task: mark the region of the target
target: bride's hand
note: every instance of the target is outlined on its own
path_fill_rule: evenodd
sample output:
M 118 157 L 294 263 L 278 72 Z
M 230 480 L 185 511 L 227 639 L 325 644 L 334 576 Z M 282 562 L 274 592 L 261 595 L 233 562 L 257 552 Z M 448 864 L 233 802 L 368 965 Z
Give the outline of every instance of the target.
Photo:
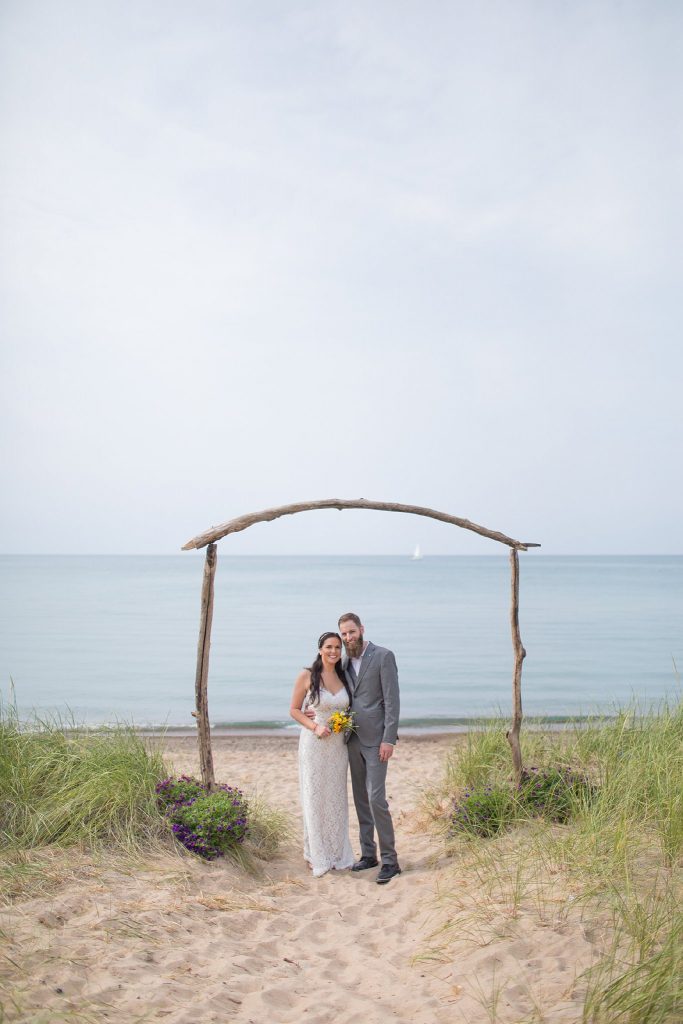
M 331 731 L 327 726 L 323 725 L 317 725 L 314 730 L 315 734 L 320 738 L 325 738 L 331 735 Z

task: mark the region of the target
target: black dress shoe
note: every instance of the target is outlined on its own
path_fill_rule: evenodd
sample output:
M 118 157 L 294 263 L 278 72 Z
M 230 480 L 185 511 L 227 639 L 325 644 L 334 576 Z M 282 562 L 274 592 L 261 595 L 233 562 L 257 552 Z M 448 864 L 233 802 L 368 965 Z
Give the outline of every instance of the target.
M 400 874 L 401 870 L 398 864 L 390 865 L 383 864 L 379 872 L 376 880 L 378 884 L 386 884 L 395 876 Z
M 357 862 L 353 864 L 352 869 L 354 871 L 360 871 L 376 867 L 378 863 L 377 859 L 372 857 L 362 856 Z

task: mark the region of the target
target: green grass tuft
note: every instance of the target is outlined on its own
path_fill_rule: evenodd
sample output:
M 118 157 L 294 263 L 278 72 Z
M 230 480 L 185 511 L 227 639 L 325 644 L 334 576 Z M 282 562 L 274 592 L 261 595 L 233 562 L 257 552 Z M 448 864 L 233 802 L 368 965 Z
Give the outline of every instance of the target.
M 16 849 L 28 849 L 55 844 L 62 845 L 111 843 L 134 849 L 158 840 L 165 832 L 156 807 L 155 784 L 166 772 L 160 752 L 150 747 L 131 727 L 123 726 L 92 732 L 54 720 L 37 719 L 20 724 L 14 711 L 0 706 L 0 846 Z
M 249 798 L 250 817 L 249 822 L 249 831 L 245 844 L 246 849 L 254 856 L 260 860 L 269 860 L 276 856 L 282 844 L 291 841 L 294 835 L 293 827 L 290 819 L 285 812 L 271 806 L 261 796 L 257 794 Z
M 492 839 L 483 839 L 507 827 L 524 826 L 517 831 L 518 857 L 565 874 L 584 906 L 612 920 L 612 943 L 603 948 L 602 960 L 588 973 L 584 1020 L 601 1024 L 673 1024 L 683 1019 L 683 910 L 680 866 L 683 861 L 683 705 L 664 704 L 647 712 L 636 705 L 618 711 L 612 718 L 578 722 L 565 732 L 521 734 L 524 765 L 533 765 L 516 794 L 512 786 L 512 767 L 505 720 L 469 734 L 466 742 L 454 747 L 446 761 L 442 787 L 426 796 L 425 808 L 432 813 L 442 812 L 436 827 L 447 837 L 450 851 L 467 850 L 485 860 Z M 514 813 L 503 797 L 515 797 Z
M 156 788 L 170 774 L 159 749 L 128 725 L 91 731 L 59 719 L 37 719 L 20 723 L 14 707 L 0 706 L 0 896 L 7 900 L 50 886 L 50 850 L 76 846 L 91 850 L 98 847 L 115 848 L 127 856 L 174 845 L 168 821 L 161 811 Z M 249 831 L 244 841 L 222 850 L 248 870 L 258 870 L 258 862 L 274 858 L 282 842 L 292 837 L 286 815 L 268 805 L 257 795 L 248 801 Z M 216 806 L 211 828 L 222 837 L 234 808 L 230 799 L 224 814 Z M 211 807 L 227 797 L 223 786 L 208 799 Z M 202 835 L 208 826 L 204 820 L 200 823 Z M 58 885 L 60 872 L 55 873 L 54 885 Z

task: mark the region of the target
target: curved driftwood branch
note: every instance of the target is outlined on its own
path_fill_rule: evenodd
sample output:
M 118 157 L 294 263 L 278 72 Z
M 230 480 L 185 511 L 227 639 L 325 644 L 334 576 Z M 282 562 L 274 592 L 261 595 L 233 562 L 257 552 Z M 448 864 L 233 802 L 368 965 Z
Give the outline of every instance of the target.
M 491 530 L 465 519 L 424 507 L 411 505 L 370 501 L 364 499 L 350 500 L 333 498 L 317 501 L 295 503 L 244 515 L 217 526 L 213 527 L 184 544 L 182 550 L 200 549 L 232 533 L 240 532 L 257 523 L 271 521 L 284 516 L 312 510 L 333 509 L 366 509 L 414 514 L 434 519 L 466 529 L 506 545 L 515 550 L 526 550 L 531 547 L 540 547 L 540 544 L 515 540 L 498 531 Z

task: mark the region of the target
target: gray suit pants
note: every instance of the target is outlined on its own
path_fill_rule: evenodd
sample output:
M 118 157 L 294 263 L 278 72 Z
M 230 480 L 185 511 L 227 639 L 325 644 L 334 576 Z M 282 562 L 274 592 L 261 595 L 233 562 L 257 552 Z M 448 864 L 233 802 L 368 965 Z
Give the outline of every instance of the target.
M 397 865 L 393 824 L 386 796 L 385 787 L 388 763 L 379 761 L 379 748 L 361 745 L 356 735 L 351 735 L 348 744 L 348 751 L 354 801 L 360 828 L 359 834 L 362 856 L 376 858 L 377 851 L 374 834 L 376 828 L 382 864 Z

